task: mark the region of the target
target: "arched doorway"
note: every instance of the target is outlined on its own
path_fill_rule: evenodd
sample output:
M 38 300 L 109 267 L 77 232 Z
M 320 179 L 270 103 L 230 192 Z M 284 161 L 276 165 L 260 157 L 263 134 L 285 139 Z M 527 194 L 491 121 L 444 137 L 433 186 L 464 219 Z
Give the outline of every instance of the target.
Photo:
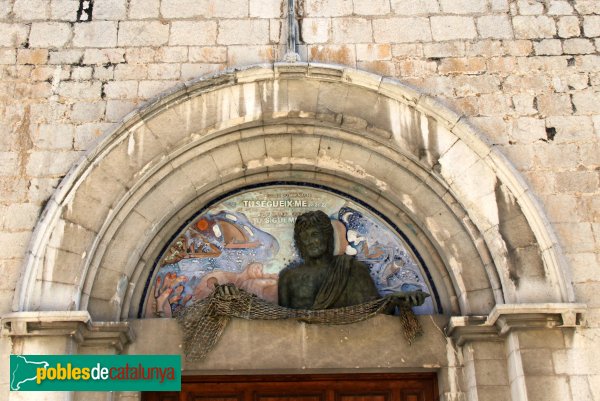
M 442 330 L 450 315 L 466 317 L 452 327 L 477 327 L 467 334 L 497 337 L 504 305 L 533 305 L 529 313 L 540 313 L 539 304 L 565 304 L 574 300 L 563 255 L 550 226 L 526 184 L 500 153 L 458 115 L 439 102 L 393 80 L 343 67 L 297 63 L 254 67 L 200 80 L 166 95 L 130 116 L 74 167 L 49 202 L 33 236 L 14 307 L 15 311 L 85 311 L 96 321 L 123 321 L 137 316 L 145 285 L 159 252 L 184 222 L 207 204 L 233 190 L 259 184 L 307 182 L 350 194 L 371 206 L 410 236 L 411 243 L 424 254 L 448 315 L 424 320 L 425 329 L 432 335 L 425 346 L 408 350 L 400 340 L 388 346 L 398 333 L 385 317 L 347 329 L 235 322 L 223 342 L 244 338 L 237 349 L 218 348 L 206 362 L 184 366 L 189 373 L 227 371 L 333 370 L 354 367 L 387 371 L 431 369 L 448 378 L 441 391 L 451 393 L 463 392 L 459 385 L 461 364 Z M 138 337 L 126 352 L 179 352 L 176 327 L 163 319 L 130 322 Z M 547 312 L 573 324 L 572 310 L 562 306 Z M 270 338 L 279 358 L 269 358 L 258 338 Z M 380 346 L 362 342 L 375 327 L 383 335 Z M 507 369 L 502 349 L 494 346 L 494 360 Z M 156 344 L 156 337 L 167 336 L 172 344 Z M 498 384 L 507 393 L 509 382 Z

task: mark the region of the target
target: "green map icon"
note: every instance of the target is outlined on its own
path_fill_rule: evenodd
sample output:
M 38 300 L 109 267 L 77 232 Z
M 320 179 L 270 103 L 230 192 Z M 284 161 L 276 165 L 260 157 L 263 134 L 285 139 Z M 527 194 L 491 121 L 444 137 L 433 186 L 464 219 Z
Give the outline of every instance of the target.
M 13 391 L 19 391 L 24 383 L 36 380 L 37 376 L 37 368 L 47 368 L 50 364 L 45 361 L 31 361 L 26 358 L 26 356 L 20 355 L 10 355 L 10 369 L 11 373 L 10 378 L 10 389 Z

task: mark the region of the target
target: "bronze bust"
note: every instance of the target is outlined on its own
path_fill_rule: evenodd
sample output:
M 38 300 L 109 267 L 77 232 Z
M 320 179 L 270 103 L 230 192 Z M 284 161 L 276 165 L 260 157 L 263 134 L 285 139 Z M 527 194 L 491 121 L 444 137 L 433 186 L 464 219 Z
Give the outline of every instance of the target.
M 294 239 L 303 261 L 300 265 L 287 267 L 280 272 L 278 287 L 278 297 L 279 305 L 295 309 L 329 309 L 356 305 L 376 299 L 380 297 L 372 278 L 367 265 L 347 255 L 334 256 L 334 230 L 329 218 L 323 211 L 312 211 L 302 214 L 297 218 L 294 229 Z M 421 291 L 401 292 L 394 294 L 400 304 L 421 305 L 429 294 Z

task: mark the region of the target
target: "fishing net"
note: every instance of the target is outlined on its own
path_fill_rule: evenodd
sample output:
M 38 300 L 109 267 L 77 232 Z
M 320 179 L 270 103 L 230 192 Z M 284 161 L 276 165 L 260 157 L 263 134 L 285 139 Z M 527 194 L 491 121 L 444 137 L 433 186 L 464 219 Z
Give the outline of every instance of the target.
M 391 296 L 352 306 L 333 309 L 314 310 L 292 309 L 279 306 L 261 299 L 252 294 L 241 290 L 236 294 L 223 295 L 217 288 L 210 296 L 187 307 L 176 311 L 174 315 L 182 327 L 184 335 L 184 349 L 186 357 L 190 360 L 199 360 L 204 358 L 218 342 L 228 323 L 232 317 L 253 320 L 276 320 L 291 319 L 308 323 L 341 325 L 363 321 L 386 311 L 393 305 L 397 305 L 397 301 Z M 422 332 L 422 328 L 408 304 L 400 305 L 400 320 L 405 337 L 411 344 Z

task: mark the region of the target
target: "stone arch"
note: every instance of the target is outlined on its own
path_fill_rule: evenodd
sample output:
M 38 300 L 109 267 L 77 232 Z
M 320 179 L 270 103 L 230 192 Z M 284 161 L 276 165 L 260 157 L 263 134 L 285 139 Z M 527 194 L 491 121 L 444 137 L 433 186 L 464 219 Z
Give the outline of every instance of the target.
M 204 204 L 233 189 L 259 183 L 303 180 L 346 191 L 373 205 L 405 231 L 426 256 L 446 309 L 453 314 L 487 314 L 495 305 L 505 303 L 574 301 L 566 263 L 551 227 L 528 186 L 508 161 L 459 115 L 432 98 L 394 80 L 348 68 L 314 64 L 298 63 L 251 67 L 212 76 L 178 88 L 126 117 L 122 125 L 107 136 L 73 167 L 53 195 L 35 229 L 24 264 L 21 283 L 14 304 L 14 310 L 88 310 L 95 320 L 117 320 L 133 315 L 157 253 L 179 226 Z

